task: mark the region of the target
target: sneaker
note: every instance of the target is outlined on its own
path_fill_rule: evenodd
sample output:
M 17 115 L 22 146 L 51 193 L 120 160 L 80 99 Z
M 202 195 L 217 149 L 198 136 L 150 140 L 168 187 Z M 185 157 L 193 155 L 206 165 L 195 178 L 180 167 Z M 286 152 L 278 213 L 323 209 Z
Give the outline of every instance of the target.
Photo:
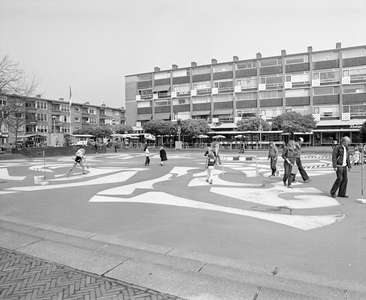
M 210 181 L 206 179 L 206 182 L 208 182 Z
M 210 183 L 211 184 L 214 182 L 211 180 Z
M 283 182 L 284 186 L 287 186 L 286 182 Z
M 269 177 L 274 177 L 274 175 L 270 175 Z
M 336 195 L 331 193 L 332 194 L 330 194 L 332 198 L 336 198 Z
M 303 182 L 307 183 L 311 181 L 311 180 L 312 179 L 308 179 Z

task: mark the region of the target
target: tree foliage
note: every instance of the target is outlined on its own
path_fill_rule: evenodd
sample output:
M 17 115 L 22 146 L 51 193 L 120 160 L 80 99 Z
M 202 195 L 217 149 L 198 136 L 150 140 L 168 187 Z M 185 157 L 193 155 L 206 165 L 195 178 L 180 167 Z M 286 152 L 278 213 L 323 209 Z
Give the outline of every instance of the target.
M 287 112 L 283 114 L 278 116 L 273 119 L 272 125 L 272 129 L 277 130 L 281 130 L 286 133 L 294 134 L 296 132 L 300 132 L 302 133 L 309 132 L 316 127 L 316 122 L 311 114 L 303 115 L 297 112 Z
M 199 135 L 208 133 L 210 130 L 210 128 L 206 120 L 200 119 L 189 119 L 187 120 L 182 120 L 181 123 L 181 131 L 182 135 L 191 136 L 197 136 Z
M 95 128 L 91 127 L 89 128 L 84 128 L 78 129 L 74 131 L 73 132 L 74 135 L 84 135 L 89 134 L 87 135 L 92 135 L 97 138 L 107 138 L 111 136 L 112 134 L 112 130 L 107 128 L 101 127 L 97 127 Z
M 259 117 L 251 117 L 251 118 L 239 120 L 237 123 L 237 130 L 240 131 L 259 131 L 261 124 L 263 132 L 264 131 L 269 131 L 271 128 L 271 124 Z
M 143 128 L 146 133 L 149 133 L 155 136 L 160 135 L 175 135 L 177 132 L 177 125 L 171 121 L 157 120 L 152 120 L 143 124 Z
M 115 132 L 119 134 L 132 133 L 133 133 L 133 129 L 132 126 L 128 125 L 124 125 L 124 124 L 122 125 L 117 125 L 115 128 Z

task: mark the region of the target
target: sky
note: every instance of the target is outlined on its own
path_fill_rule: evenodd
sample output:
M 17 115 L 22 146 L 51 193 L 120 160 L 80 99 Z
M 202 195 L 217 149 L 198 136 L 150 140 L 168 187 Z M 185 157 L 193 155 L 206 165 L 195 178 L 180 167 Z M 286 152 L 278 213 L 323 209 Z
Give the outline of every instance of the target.
M 152 72 L 156 66 L 163 70 L 170 69 L 174 63 L 180 68 L 189 67 L 193 61 L 200 65 L 210 64 L 212 59 L 216 59 L 218 63 L 232 61 L 234 55 L 243 60 L 255 58 L 259 51 L 263 57 L 279 55 L 284 48 L 288 54 L 307 52 L 308 46 L 312 46 L 314 51 L 334 49 L 339 41 L 343 47 L 366 45 L 366 0 L 198 0 L 0 0 L 0 57 L 8 54 L 13 61 L 19 63 L 28 74 L 37 74 L 42 80 L 38 90 L 42 97 L 55 100 L 62 97 L 68 101 L 70 86 L 74 103 L 104 104 L 114 108 L 125 107 L 125 76 L 134 74 Z

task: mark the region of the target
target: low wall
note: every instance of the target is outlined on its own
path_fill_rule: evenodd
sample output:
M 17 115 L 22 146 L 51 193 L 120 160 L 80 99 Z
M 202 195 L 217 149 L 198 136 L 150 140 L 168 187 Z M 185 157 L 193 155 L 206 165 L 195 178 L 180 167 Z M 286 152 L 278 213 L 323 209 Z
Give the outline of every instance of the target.
M 87 146 L 83 147 L 79 146 L 73 146 L 71 147 L 44 147 L 34 148 L 16 149 L 12 149 L 12 154 L 20 154 L 30 158 L 35 157 L 43 157 L 43 151 L 45 151 L 45 156 L 47 157 L 58 156 L 70 156 L 75 155 L 78 149 L 83 148 L 86 150 L 86 154 L 95 154 L 96 150 L 94 146 Z M 104 145 L 102 146 L 98 146 L 98 152 L 101 153 L 106 153 L 106 146 Z

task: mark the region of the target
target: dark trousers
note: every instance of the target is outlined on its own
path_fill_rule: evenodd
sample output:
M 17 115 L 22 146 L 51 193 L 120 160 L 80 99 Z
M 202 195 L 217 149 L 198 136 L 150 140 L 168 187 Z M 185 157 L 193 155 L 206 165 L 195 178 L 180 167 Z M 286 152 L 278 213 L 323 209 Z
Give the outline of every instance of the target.
M 288 182 L 289 187 L 293 181 L 294 175 L 295 174 L 291 174 L 292 167 L 293 166 L 286 161 L 284 163 L 284 170 L 283 181 L 286 185 L 286 182 Z
M 270 157 L 270 165 L 272 172 L 272 174 L 274 177 L 277 169 L 276 167 L 277 159 L 274 158 L 276 157 Z
M 309 179 L 309 177 L 307 173 L 304 169 L 302 165 L 302 163 L 300 158 L 296 158 L 296 164 L 298 167 L 299 172 L 304 182 L 305 181 Z M 295 182 L 295 176 L 296 178 L 295 174 L 293 179 Z
M 341 167 L 343 166 L 337 166 L 337 169 L 336 174 L 337 178 L 332 187 L 330 192 L 332 195 L 336 193 L 339 187 L 338 196 L 344 196 L 346 195 L 347 185 L 348 181 L 347 166 Z
M 150 160 L 149 156 L 146 156 L 145 165 L 149 165 L 150 164 Z

